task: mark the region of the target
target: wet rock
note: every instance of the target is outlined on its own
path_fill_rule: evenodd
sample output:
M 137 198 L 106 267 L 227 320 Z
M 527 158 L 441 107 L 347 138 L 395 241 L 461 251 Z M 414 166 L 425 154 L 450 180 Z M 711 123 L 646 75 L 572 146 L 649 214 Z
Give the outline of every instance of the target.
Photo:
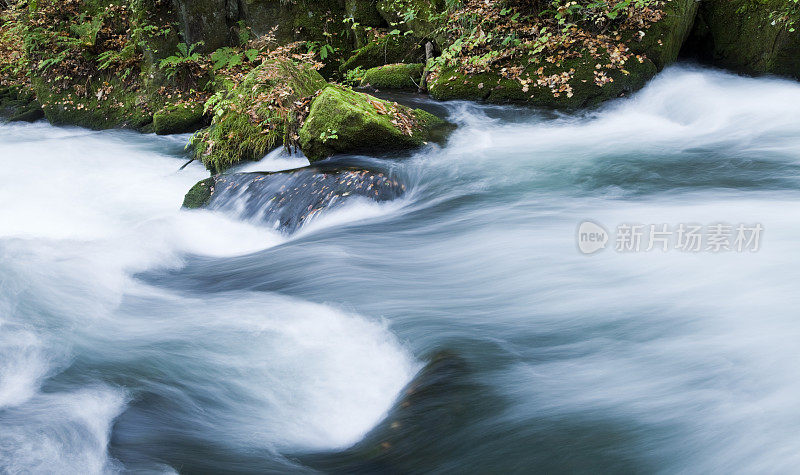
M 229 213 L 241 219 L 261 222 L 287 233 L 295 231 L 306 222 L 326 211 L 337 208 L 352 198 L 359 197 L 380 202 L 393 200 L 405 194 L 405 184 L 381 172 L 353 168 L 307 167 L 289 171 L 270 173 L 241 173 L 216 176 L 202 181 L 193 187 L 186 196 L 183 206 L 190 209 L 205 208 Z
M 446 440 L 463 427 L 470 416 L 470 409 L 476 400 L 485 397 L 484 388 L 472 381 L 470 366 L 463 358 L 453 352 L 443 351 L 435 354 L 409 385 L 401 392 L 396 403 L 385 419 L 353 447 L 339 453 L 314 455 L 302 457 L 303 462 L 313 468 L 329 473 L 414 473 L 421 465 L 433 467 L 436 460 L 440 460 L 441 455 L 424 441 L 437 440 Z
M 197 209 L 206 206 L 211 198 L 213 191 L 214 193 L 215 178 L 209 178 L 199 182 L 191 188 L 189 192 L 185 196 L 183 204 L 183 207 L 189 209 Z

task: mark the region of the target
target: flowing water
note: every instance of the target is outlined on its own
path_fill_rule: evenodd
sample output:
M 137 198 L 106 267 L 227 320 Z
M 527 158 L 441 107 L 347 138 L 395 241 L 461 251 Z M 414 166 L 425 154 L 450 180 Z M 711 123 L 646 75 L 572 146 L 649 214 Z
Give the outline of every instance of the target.
M 291 234 L 223 210 L 180 211 L 183 194 L 206 173 L 198 164 L 179 171 L 185 137 L 160 138 L 119 131 L 96 132 L 38 124 L 0 127 L 0 473 L 88 473 L 124 471 L 203 472 L 376 471 L 461 473 L 465 471 L 786 472 L 800 464 L 800 343 L 797 237 L 800 233 L 800 84 L 774 79 L 751 79 L 683 65 L 665 71 L 640 92 L 591 112 L 573 115 L 462 103 L 422 104 L 460 124 L 447 144 L 392 158 L 339 157 L 332 163 L 378 170 L 407 187 L 403 195 L 380 203 L 360 197 L 319 213 Z M 611 230 L 620 223 L 760 223 L 764 229 L 758 252 L 616 252 L 613 247 L 588 257 L 576 249 L 576 227 L 587 218 Z M 404 389 L 435 354 L 458 362 L 427 390 Z M 276 153 L 239 171 L 267 171 L 304 165 L 305 160 Z M 414 415 L 393 421 L 409 405 Z M 404 393 L 416 398 L 400 405 Z

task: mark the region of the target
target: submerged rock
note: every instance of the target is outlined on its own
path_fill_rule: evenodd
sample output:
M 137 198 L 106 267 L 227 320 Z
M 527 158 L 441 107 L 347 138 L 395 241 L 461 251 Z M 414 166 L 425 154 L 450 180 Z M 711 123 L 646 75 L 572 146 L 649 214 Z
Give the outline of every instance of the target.
M 464 426 L 469 417 L 473 416 L 470 411 L 474 404 L 486 396 L 482 387 L 471 380 L 471 370 L 469 364 L 461 357 L 453 352 L 443 351 L 434 355 L 409 385 L 404 388 L 387 417 L 354 446 L 342 452 L 301 457 L 305 464 L 327 473 L 414 473 L 428 461 L 441 460 L 441 455 L 435 449 L 420 441 L 425 440 L 446 440 Z
M 340 206 L 353 197 L 360 197 L 380 202 L 396 199 L 405 193 L 405 185 L 381 172 L 359 169 L 320 167 L 307 167 L 289 171 L 270 173 L 241 173 L 216 176 L 199 182 L 187 193 L 183 206 L 190 209 L 203 208 L 218 210 L 234 215 L 241 219 L 259 221 L 287 233 L 293 232 L 309 220 L 323 212 Z
M 329 86 L 314 100 L 308 117 L 300 130 L 299 137 L 301 149 L 310 161 L 320 160 L 337 153 L 364 153 L 394 151 L 415 148 L 437 138 L 437 134 L 448 130 L 448 123 L 420 109 L 413 109 L 337 86 Z

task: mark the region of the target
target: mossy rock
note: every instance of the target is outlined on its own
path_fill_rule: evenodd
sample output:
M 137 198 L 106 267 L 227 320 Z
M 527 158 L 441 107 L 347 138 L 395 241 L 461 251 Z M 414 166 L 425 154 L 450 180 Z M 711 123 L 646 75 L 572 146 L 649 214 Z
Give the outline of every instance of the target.
M 267 62 L 252 70 L 238 86 L 225 93 L 214 109 L 214 118 L 209 128 L 196 134 L 192 141 L 197 159 L 201 159 L 207 168 L 216 174 L 240 162 L 258 160 L 271 150 L 282 144 L 287 130 L 293 119 L 290 109 L 295 101 L 312 96 L 327 84 L 320 74 L 309 65 L 298 65 L 291 61 L 276 60 Z M 280 105 L 268 99 L 276 88 L 280 88 Z
M 437 135 L 448 128 L 448 123 L 420 109 L 413 109 L 383 100 L 339 86 L 328 86 L 313 102 L 309 115 L 299 133 L 301 149 L 310 161 L 318 161 L 338 153 L 380 153 L 415 148 L 437 138 Z M 412 124 L 410 134 L 398 125 L 397 116 L 404 118 L 407 124 Z
M 644 55 L 654 63 L 656 67 L 660 70 L 677 60 L 682 47 L 692 30 L 700 3 L 696 0 L 667 0 L 660 8 L 663 17 L 658 21 L 653 23 L 647 28 L 642 30 L 644 36 L 640 37 L 639 30 L 634 30 L 621 32 L 623 41 L 629 46 L 632 52 Z
M 690 42 L 702 58 L 718 66 L 749 74 L 776 74 L 800 79 L 800 18 L 794 19 L 799 23 L 795 31 L 780 22 L 775 22 L 771 17 L 772 12 L 781 11 L 787 6 L 787 0 L 706 0 L 701 5 Z
M 410 36 L 402 36 L 392 35 L 371 42 L 356 51 L 357 52 L 341 64 L 340 71 L 344 73 L 359 67 L 365 70 L 388 64 L 405 63 L 419 63 L 425 61 L 425 53 L 417 40 Z
M 198 46 L 200 50 L 209 52 L 230 44 L 231 40 L 231 29 L 229 24 L 234 24 L 240 19 L 238 14 L 231 18 L 227 9 L 227 0 L 174 0 L 174 2 L 182 36 L 187 43 L 191 44 L 204 43 Z
M 361 82 L 361 87 L 370 87 L 379 89 L 418 90 L 424 69 L 424 65 L 420 63 L 410 64 L 404 64 L 400 63 L 376 67 L 370 69 L 365 72 Z
M 0 119 L 6 120 L 10 122 L 32 122 L 44 118 L 44 114 L 40 105 L 33 92 L 25 88 L 15 87 L 2 87 L 0 90 Z
M 153 131 L 159 135 L 166 135 L 193 132 L 201 128 L 205 122 L 204 118 L 203 103 L 192 103 L 172 104 L 165 107 L 153 115 Z
M 130 90 L 118 80 L 101 83 L 97 81 L 90 83 L 87 94 L 79 96 L 70 89 L 59 91 L 52 88 L 51 84 L 35 76 L 32 81 L 36 95 L 42 105 L 45 117 L 54 125 L 73 125 L 98 130 L 114 128 L 127 128 L 141 130 L 153 122 L 153 110 L 161 107 L 163 100 L 154 99 L 143 92 Z
M 214 190 L 215 180 L 214 178 L 209 178 L 199 182 L 191 188 L 184 198 L 183 207 L 189 209 L 196 209 L 204 207 L 210 200 Z
M 453 68 L 446 68 L 437 72 L 429 85 L 429 94 L 437 100 L 452 100 L 456 99 L 478 101 L 486 101 L 492 103 L 522 103 L 535 106 L 563 109 L 571 109 L 594 106 L 604 101 L 636 91 L 645 85 L 658 72 L 655 64 L 645 58 L 639 59 L 631 57 L 621 69 L 601 69 L 611 81 L 601 85 L 595 82 L 596 65 L 608 63 L 608 52 L 601 53 L 597 56 L 583 51 L 579 57 L 563 60 L 559 63 L 552 64 L 545 61 L 530 63 L 518 80 L 505 78 L 494 70 L 472 75 L 466 74 Z M 556 87 L 552 89 L 545 85 L 538 85 L 538 79 L 558 76 L 566 73 L 570 79 L 564 82 L 565 88 Z

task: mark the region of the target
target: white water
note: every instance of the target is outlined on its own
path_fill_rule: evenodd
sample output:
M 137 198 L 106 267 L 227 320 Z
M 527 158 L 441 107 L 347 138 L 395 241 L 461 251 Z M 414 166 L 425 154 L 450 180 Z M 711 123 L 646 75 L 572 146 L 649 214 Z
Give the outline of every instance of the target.
M 356 202 L 314 222 L 290 238 L 216 214 L 178 211 L 183 194 L 205 174 L 198 166 L 178 173 L 180 142 L 119 132 L 97 133 L 42 125 L 0 126 L 0 446 L 0 471 L 95 472 L 129 469 L 265 471 L 267 460 L 298 468 L 280 455 L 341 448 L 358 440 L 376 424 L 420 365 L 416 357 L 447 347 L 472 360 L 478 380 L 498 397 L 472 402 L 469 426 L 445 442 L 418 434 L 418 447 L 436 453 L 438 466 L 454 471 L 572 470 L 787 473 L 797 467 L 800 382 L 796 286 L 800 273 L 797 237 L 800 232 L 800 83 L 772 79 L 753 79 L 684 67 L 667 70 L 637 95 L 584 115 L 555 117 L 530 111 L 456 103 L 448 106 L 461 127 L 444 148 L 431 147 L 392 165 L 411 185 L 408 197 L 382 206 Z M 611 228 L 620 223 L 763 223 L 765 232 L 759 253 L 657 253 L 579 255 L 573 238 L 577 224 L 588 217 Z M 305 162 L 275 154 L 247 170 L 276 170 Z M 205 459 L 182 466 L 202 449 Z
M 377 422 L 418 366 L 380 320 L 354 315 L 341 309 L 268 294 L 237 293 L 211 297 L 186 297 L 138 283 L 133 274 L 150 268 L 181 267 L 185 255 L 235 256 L 267 248 L 287 240 L 274 232 L 207 212 L 180 211 L 183 194 L 207 173 L 198 166 L 178 173 L 182 160 L 161 152 L 172 147 L 168 140 L 121 132 L 93 132 L 38 125 L 0 125 L 1 186 L 0 193 L 0 379 L 0 472 L 97 473 L 121 467 L 107 456 L 107 446 L 113 422 L 132 400 L 147 392 L 178 397 L 182 422 L 190 431 L 214 430 L 228 442 L 267 451 L 285 447 L 335 448 L 352 444 Z M 70 374 L 67 368 L 95 364 L 108 368 L 107 374 Z

